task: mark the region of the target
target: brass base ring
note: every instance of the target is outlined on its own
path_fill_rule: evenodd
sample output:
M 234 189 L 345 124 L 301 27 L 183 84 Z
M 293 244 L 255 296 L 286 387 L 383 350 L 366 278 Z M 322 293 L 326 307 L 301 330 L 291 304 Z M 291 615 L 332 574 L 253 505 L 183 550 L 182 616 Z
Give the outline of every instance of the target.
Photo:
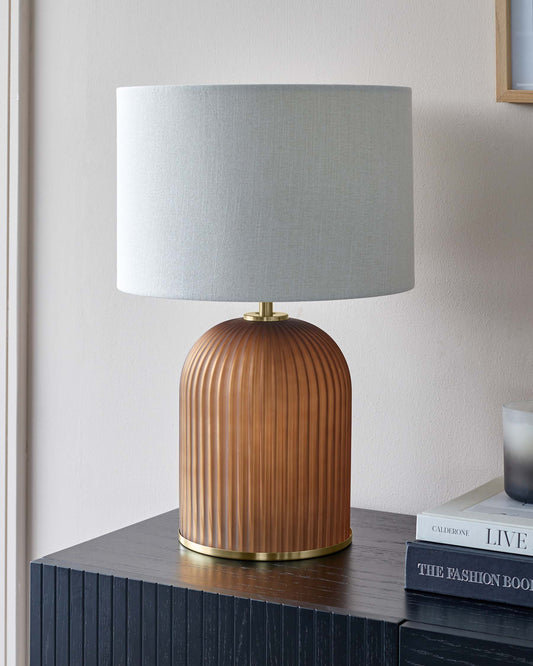
M 244 552 L 222 549 L 203 545 L 193 542 L 186 538 L 178 531 L 178 537 L 181 544 L 189 549 L 202 554 L 215 557 L 240 560 L 267 561 L 299 560 L 325 556 L 339 551 L 350 545 L 352 541 L 352 531 L 350 528 L 350 533 L 348 538 L 342 542 L 334 545 L 310 550 L 282 552 Z

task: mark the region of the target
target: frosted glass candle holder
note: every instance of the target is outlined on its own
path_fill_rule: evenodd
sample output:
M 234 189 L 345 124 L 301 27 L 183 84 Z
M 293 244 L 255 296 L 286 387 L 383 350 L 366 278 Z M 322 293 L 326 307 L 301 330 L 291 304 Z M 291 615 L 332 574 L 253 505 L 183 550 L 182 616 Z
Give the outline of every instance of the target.
M 503 406 L 504 463 L 504 471 L 505 491 L 513 499 L 527 503 L 533 503 L 533 401 L 510 402 Z

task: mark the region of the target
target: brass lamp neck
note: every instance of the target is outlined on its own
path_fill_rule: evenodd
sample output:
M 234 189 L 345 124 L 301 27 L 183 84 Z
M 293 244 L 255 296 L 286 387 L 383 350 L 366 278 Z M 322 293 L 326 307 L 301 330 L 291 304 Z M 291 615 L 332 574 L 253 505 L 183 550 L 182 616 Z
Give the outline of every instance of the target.
M 259 315 L 264 318 L 273 316 L 273 303 L 271 302 L 260 302 L 259 305 Z
M 260 302 L 258 312 L 250 312 L 243 315 L 243 318 L 248 321 L 263 322 L 271 322 L 282 321 L 288 319 L 288 314 L 281 312 L 274 312 L 272 302 Z

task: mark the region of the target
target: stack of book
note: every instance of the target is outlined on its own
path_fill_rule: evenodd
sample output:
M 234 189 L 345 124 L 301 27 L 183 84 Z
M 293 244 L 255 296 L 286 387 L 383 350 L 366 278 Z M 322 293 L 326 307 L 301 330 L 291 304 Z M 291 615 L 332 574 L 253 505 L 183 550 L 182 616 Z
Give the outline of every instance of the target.
M 406 589 L 533 607 L 533 505 L 520 503 L 508 497 L 504 491 L 503 477 L 499 477 L 470 492 L 429 511 L 417 515 L 416 541 L 407 543 L 406 558 Z

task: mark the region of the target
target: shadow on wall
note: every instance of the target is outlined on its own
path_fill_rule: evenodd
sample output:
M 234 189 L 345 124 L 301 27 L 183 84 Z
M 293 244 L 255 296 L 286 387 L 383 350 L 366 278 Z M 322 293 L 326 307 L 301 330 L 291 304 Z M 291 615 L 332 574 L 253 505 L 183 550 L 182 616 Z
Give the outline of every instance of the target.
M 364 353 L 353 353 L 354 378 L 361 374 L 361 390 L 355 382 L 354 475 L 365 486 L 357 500 L 368 501 L 364 493 L 376 497 L 366 480 L 387 467 L 400 487 L 412 483 L 413 468 L 423 490 L 404 510 L 422 509 L 502 473 L 501 405 L 509 400 L 533 395 L 533 149 L 530 133 L 532 107 L 509 107 L 495 104 L 489 110 L 424 108 L 414 109 L 416 287 L 412 294 L 357 304 L 357 322 L 373 330 Z M 401 492 L 390 490 L 389 504 L 403 502 Z M 373 415 L 376 411 L 387 416 L 388 424 Z
M 491 123 L 477 113 L 452 115 L 435 110 L 415 116 L 415 182 L 422 190 L 415 200 L 420 206 L 415 213 L 419 222 L 416 230 L 418 257 L 422 262 L 442 268 L 443 285 L 454 284 L 455 291 L 462 286 L 461 299 L 465 305 L 499 318 L 514 315 L 518 324 L 533 304 L 533 141 L 529 132 L 533 108 L 523 104 L 520 109 L 513 107 L 523 118 L 522 124 L 506 122 L 510 114 L 493 114 Z

